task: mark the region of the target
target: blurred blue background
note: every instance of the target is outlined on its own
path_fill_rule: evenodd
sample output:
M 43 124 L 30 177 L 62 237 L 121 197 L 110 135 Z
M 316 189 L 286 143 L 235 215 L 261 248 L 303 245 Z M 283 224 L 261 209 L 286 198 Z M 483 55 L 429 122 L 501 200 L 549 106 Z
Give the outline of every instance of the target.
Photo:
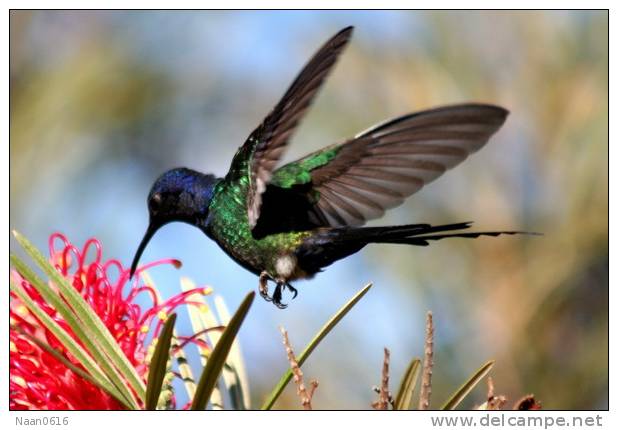
M 224 176 L 235 150 L 274 105 L 310 55 L 330 36 L 348 24 L 357 26 L 352 42 L 292 143 L 285 161 L 353 135 L 383 119 L 433 106 L 466 101 L 489 102 L 505 106 L 512 112 L 505 126 L 484 149 L 372 225 L 418 222 L 444 223 L 475 220 L 477 228 L 543 231 L 544 237 L 509 237 L 443 241 L 426 248 L 374 245 L 333 266 L 310 282 L 298 282 L 299 297 L 283 312 L 258 298 L 240 334 L 254 408 L 258 407 L 288 365 L 277 326 L 285 326 L 298 353 L 325 321 L 364 284 L 374 282 L 374 288 L 324 341 L 303 368 L 307 376 L 321 381 L 313 402 L 316 408 L 366 409 L 375 398 L 371 386 L 379 384 L 383 346 L 390 347 L 393 391 L 411 357 L 422 354 L 425 311 L 433 310 L 436 327 L 434 403 L 436 407 L 486 359 L 497 359 L 493 375 L 497 391 L 513 399 L 532 391 L 550 409 L 607 408 L 608 186 L 607 48 L 608 20 L 607 12 L 305 12 L 301 11 L 205 12 L 11 12 L 11 118 L 10 225 L 45 249 L 49 233 L 60 230 L 78 245 L 94 235 L 104 244 L 104 256 L 129 264 L 147 225 L 146 196 L 153 181 L 165 170 L 180 165 Z M 164 227 L 148 245 L 142 263 L 171 256 L 184 262 L 180 272 L 166 266 L 150 272 L 167 297 L 179 291 L 179 275 L 188 276 L 201 285 L 212 285 L 233 310 L 258 280 L 238 266 L 199 231 L 181 223 Z M 300 404 L 290 383 L 277 407 L 296 408 Z M 483 402 L 484 389 L 478 389 L 465 406 Z M 179 328 L 189 331 L 186 317 Z

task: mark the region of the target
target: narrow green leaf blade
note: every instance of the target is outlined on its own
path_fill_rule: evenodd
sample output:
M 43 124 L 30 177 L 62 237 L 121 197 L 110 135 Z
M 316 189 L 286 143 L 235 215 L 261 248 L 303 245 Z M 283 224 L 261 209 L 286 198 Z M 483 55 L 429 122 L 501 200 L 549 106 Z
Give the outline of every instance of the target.
M 418 358 L 414 358 L 410 363 L 401 381 L 399 389 L 395 399 L 394 408 L 396 410 L 409 410 L 411 406 L 414 391 L 420 370 L 421 366 L 421 360 Z
M 31 270 L 28 266 L 15 256 L 11 254 L 10 258 L 12 263 L 17 270 L 26 280 L 32 284 L 48 303 L 54 307 L 63 317 L 77 338 L 81 340 L 92 356 L 92 358 L 48 315 L 40 309 L 36 303 L 28 296 L 21 286 L 11 282 L 10 287 L 28 308 L 67 348 L 93 376 L 97 376 L 100 382 L 104 384 L 105 376 L 100 375 L 101 369 L 113 385 L 121 395 L 118 400 L 129 404 L 130 408 L 135 409 L 137 405 L 131 392 L 122 379 L 116 369 L 109 364 L 107 358 L 93 342 L 90 336 L 83 330 L 83 326 L 56 293 Z
M 14 235 L 19 243 L 54 283 L 75 314 L 83 323 L 85 329 L 93 336 L 94 340 L 103 350 L 109 359 L 135 391 L 141 400 L 145 397 L 145 385 L 107 328 L 85 300 L 47 260 L 34 245 L 18 232 L 13 231 Z
M 206 301 L 204 295 L 194 293 L 187 297 L 187 300 L 199 303 L 199 306 L 189 306 L 188 311 L 192 327 L 194 333 L 202 333 L 196 338 L 209 343 L 214 347 L 220 338 L 221 333 L 208 329 L 221 325 L 212 308 Z M 211 395 L 210 400 L 214 410 L 219 410 L 223 409 L 223 395 L 218 383 L 215 387 Z M 198 343 L 197 347 L 202 365 L 204 368 L 207 362 L 211 351 Z M 181 276 L 180 283 L 182 291 L 194 290 L 197 286 L 191 279 Z M 225 377 L 226 373 L 224 369 L 224 383 L 226 382 Z
M 479 368 L 449 399 L 441 408 L 443 410 L 454 410 L 461 402 L 470 392 L 483 378 L 490 371 L 496 361 L 490 360 Z
M 20 299 L 26 308 L 41 321 L 41 322 L 67 349 L 84 367 L 88 372 L 82 370 L 75 366 L 67 360 L 60 353 L 44 342 L 23 331 L 19 326 L 13 328 L 26 336 L 40 347 L 47 351 L 73 371 L 91 382 L 107 392 L 127 407 L 131 408 L 132 406 L 126 398 L 108 381 L 103 373 L 92 359 L 51 317 L 41 310 L 38 307 L 30 298 L 22 288 L 11 281 L 10 288 Z
M 176 331 L 174 331 L 172 340 L 173 354 L 176 360 L 178 367 L 181 379 L 185 388 L 185 389 L 190 400 L 194 397 L 196 387 L 196 383 L 190 366 L 189 365 L 187 357 L 184 351 L 180 346 L 177 336 Z
M 322 328 L 314 337 L 305 348 L 297 357 L 298 365 L 301 366 L 321 341 L 368 291 L 373 285 L 369 284 L 362 289 L 339 310 Z M 261 407 L 262 410 L 270 410 L 286 386 L 292 378 L 292 370 L 288 369 L 277 384 Z
M 189 399 L 192 399 L 194 395 L 196 385 L 191 368 L 188 363 L 186 355 L 183 349 L 179 347 L 180 345 L 178 338 L 177 331 L 173 330 L 171 343 L 172 353 L 177 362 L 179 373 Z M 163 301 L 162 297 L 155 283 L 147 272 L 141 272 L 141 276 L 145 283 L 151 287 L 154 292 L 155 296 L 159 302 Z
M 171 342 L 176 318 L 176 314 L 171 314 L 166 321 L 157 342 L 150 364 L 146 390 L 146 397 L 145 404 L 146 410 L 155 410 L 160 396 L 162 385 L 167 369 L 167 363 L 169 358 Z
M 242 356 L 238 339 L 234 339 L 223 373 L 223 378 L 230 394 L 231 406 L 236 410 L 243 410 L 250 409 L 250 399 L 249 384 Z M 214 296 L 214 303 L 222 325 L 227 325 L 231 317 L 223 298 L 220 296 Z
M 254 291 L 247 295 L 230 321 L 213 350 L 201 375 L 191 407 L 192 410 L 204 410 L 218 379 L 234 340 L 248 312 L 255 297 Z
M 88 373 L 76 366 L 68 360 L 58 351 L 45 342 L 29 334 L 18 327 L 12 327 L 24 336 L 51 355 L 69 369 L 77 375 L 103 390 L 118 400 L 126 406 L 129 407 L 125 400 L 116 393 L 118 392 L 112 392 L 109 388 L 109 384 L 104 385 Z

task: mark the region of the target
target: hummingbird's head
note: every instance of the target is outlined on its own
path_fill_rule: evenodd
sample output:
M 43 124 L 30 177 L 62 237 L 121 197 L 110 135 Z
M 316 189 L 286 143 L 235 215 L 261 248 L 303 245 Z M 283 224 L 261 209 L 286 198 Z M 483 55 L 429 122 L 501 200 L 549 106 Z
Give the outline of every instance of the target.
M 213 175 L 208 175 L 186 168 L 177 168 L 166 171 L 158 178 L 153 185 L 148 196 L 149 225 L 135 255 L 131 268 L 131 277 L 135 271 L 140 257 L 149 241 L 157 230 L 166 224 L 175 221 L 185 222 L 194 225 L 199 225 L 200 221 L 205 220 L 208 214 L 208 208 L 213 195 L 215 186 L 219 180 Z
M 212 198 L 217 180 L 214 175 L 208 175 L 186 168 L 177 168 L 166 171 L 154 183 L 148 195 L 148 208 L 151 222 L 160 226 L 173 221 L 181 221 L 193 224 L 197 223 L 199 219 L 207 215 L 209 205 Z

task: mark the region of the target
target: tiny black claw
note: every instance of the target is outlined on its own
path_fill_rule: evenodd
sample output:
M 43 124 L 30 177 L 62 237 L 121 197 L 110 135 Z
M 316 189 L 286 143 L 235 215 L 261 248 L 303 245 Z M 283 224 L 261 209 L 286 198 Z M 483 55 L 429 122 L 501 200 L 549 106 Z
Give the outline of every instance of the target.
M 288 305 L 287 304 L 279 303 L 281 302 L 277 303 L 273 302 L 278 309 L 284 309 L 288 307 Z
M 268 288 L 267 283 L 269 278 L 266 272 L 262 272 L 260 275 L 259 280 L 259 293 L 264 300 L 270 303 L 273 299 L 268 295 Z
M 282 286 L 285 284 L 280 284 L 278 283 L 273 294 L 272 299 L 273 304 L 275 304 L 279 309 L 283 309 L 288 308 L 286 304 L 281 303 L 282 295 Z
M 268 302 L 271 302 L 273 299 L 266 293 L 268 292 L 260 291 L 260 294 L 263 299 Z
M 292 300 L 296 298 L 298 294 L 298 290 L 289 284 L 286 284 L 287 287 L 293 294 Z

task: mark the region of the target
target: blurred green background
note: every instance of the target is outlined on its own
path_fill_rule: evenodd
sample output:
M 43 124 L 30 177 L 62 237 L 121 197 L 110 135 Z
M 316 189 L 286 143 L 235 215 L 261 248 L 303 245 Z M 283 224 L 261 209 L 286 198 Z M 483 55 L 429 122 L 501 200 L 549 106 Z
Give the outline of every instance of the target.
M 303 366 L 306 376 L 320 381 L 313 403 L 316 408 L 366 409 L 376 397 L 371 388 L 379 383 L 383 346 L 391 348 L 392 390 L 411 357 L 422 353 L 425 311 L 433 310 L 436 327 L 434 404 L 435 408 L 485 360 L 497 360 L 493 373 L 496 389 L 513 400 L 530 391 L 549 409 L 608 408 L 608 12 L 301 12 L 61 12 L 12 11 L 10 17 L 10 224 L 45 249 L 48 234 L 61 230 L 77 245 L 94 235 L 102 241 L 106 258 L 117 257 L 127 266 L 147 225 L 146 197 L 152 181 L 165 170 L 180 165 L 224 175 L 236 149 L 280 97 L 302 65 L 322 42 L 344 26 L 356 25 L 355 37 L 286 154 L 286 161 L 352 135 L 383 119 L 428 107 L 466 101 L 492 102 L 512 111 L 505 125 L 482 151 L 372 224 L 476 222 L 476 228 L 541 231 L 544 237 L 508 237 L 442 241 L 427 248 L 375 245 L 331 267 L 312 281 L 298 283 L 299 297 L 283 312 L 258 299 L 239 335 L 251 383 L 253 406 L 257 408 L 288 365 L 277 327 L 284 324 L 298 353 L 334 311 L 369 280 L 376 285 Z M 179 274 L 214 287 L 233 309 L 258 280 L 233 262 L 200 232 L 184 224 L 171 224 L 160 231 L 147 248 L 143 262 L 171 256 L 184 261 L 180 272 L 164 267 L 150 273 L 167 295 L 177 293 Z M 291 383 L 276 407 L 300 408 Z M 482 387 L 464 404 L 468 408 L 485 400 Z

